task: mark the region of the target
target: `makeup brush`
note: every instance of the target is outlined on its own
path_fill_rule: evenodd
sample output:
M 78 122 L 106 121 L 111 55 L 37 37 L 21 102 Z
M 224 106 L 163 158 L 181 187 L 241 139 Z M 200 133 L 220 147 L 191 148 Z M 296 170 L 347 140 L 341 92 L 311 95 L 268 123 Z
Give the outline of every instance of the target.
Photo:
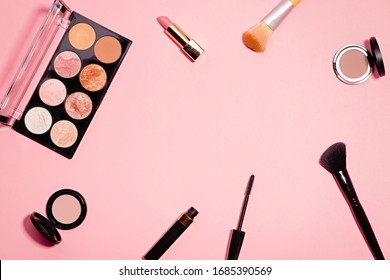
M 231 232 L 229 246 L 228 254 L 227 259 L 230 260 L 237 260 L 242 246 L 245 235 L 245 232 L 241 230 L 242 228 L 243 222 L 245 215 L 246 210 L 249 199 L 249 196 L 251 192 L 254 180 L 255 175 L 251 175 L 249 181 L 247 185 L 244 199 L 241 211 L 239 222 L 238 221 L 237 229 L 232 229 Z
M 250 49 L 256 52 L 264 52 L 267 44 L 272 34 L 283 20 L 284 20 L 294 7 L 298 5 L 301 0 L 282 0 L 261 22 L 255 25 L 245 32 L 242 37 L 243 43 Z
M 369 221 L 359 200 L 346 168 L 346 148 L 345 144 L 340 142 L 334 144 L 327 149 L 322 155 L 319 162 L 322 167 L 323 167 L 332 174 L 346 200 L 366 242 L 372 254 L 376 260 L 384 260 L 384 257 Z

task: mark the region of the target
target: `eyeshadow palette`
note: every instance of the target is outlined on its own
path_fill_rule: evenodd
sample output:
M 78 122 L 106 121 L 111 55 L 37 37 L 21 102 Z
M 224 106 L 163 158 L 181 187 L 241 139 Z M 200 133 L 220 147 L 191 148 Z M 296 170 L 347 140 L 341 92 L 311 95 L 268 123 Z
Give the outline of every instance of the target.
M 26 101 L 22 112 L 18 106 L 20 112 L 11 125 L 14 130 L 30 138 L 68 158 L 72 158 L 91 121 L 103 99 L 132 42 L 122 36 L 75 12 L 71 12 L 65 23 L 67 28 L 34 90 L 30 99 Z M 61 9 L 68 8 L 61 2 L 55 0 L 55 4 L 60 5 Z

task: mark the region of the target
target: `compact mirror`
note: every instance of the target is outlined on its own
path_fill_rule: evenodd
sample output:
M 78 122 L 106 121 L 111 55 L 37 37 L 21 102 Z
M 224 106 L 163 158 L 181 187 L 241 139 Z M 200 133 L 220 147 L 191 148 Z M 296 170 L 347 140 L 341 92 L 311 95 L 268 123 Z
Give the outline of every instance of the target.
M 335 55 L 333 61 L 333 68 L 336 75 L 339 79 L 345 83 L 350 84 L 358 84 L 363 82 L 368 79 L 371 75 L 375 66 L 380 77 L 385 76 L 385 70 L 382 55 L 378 44 L 375 37 L 371 37 L 370 40 L 371 50 L 371 54 L 365 47 L 356 44 L 352 44 L 345 46 L 338 51 Z
M 54 244 L 61 242 L 61 237 L 57 229 L 58 228 L 65 230 L 73 229 L 81 224 L 85 220 L 87 208 L 86 205 L 85 200 L 79 192 L 69 189 L 63 189 L 54 193 L 48 200 L 46 208 L 47 218 L 37 212 L 33 212 L 30 217 L 31 220 L 36 229 L 50 242 Z

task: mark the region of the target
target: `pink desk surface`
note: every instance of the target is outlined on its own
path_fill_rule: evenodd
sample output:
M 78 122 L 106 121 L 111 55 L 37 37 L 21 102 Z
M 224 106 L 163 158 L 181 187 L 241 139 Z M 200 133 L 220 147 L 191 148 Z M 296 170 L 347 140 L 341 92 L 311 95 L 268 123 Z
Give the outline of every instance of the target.
M 0 200 L 0 259 L 140 259 L 180 214 L 192 206 L 200 212 L 192 225 L 161 259 L 224 259 L 230 230 L 236 226 L 246 184 L 252 173 L 256 177 L 243 228 L 246 235 L 240 259 L 372 259 L 371 255 L 342 196 L 331 175 L 318 164 L 319 157 L 328 146 L 339 141 L 346 143 L 348 170 L 385 256 L 390 256 L 390 77 L 371 78 L 363 84 L 351 86 L 342 83 L 335 77 L 332 67 L 333 56 L 340 47 L 351 43 L 364 44 L 372 36 L 377 36 L 386 66 L 390 67 L 390 37 L 389 28 L 390 2 L 386 0 L 302 1 L 273 35 L 266 51 L 260 54 L 248 50 L 241 41 L 241 34 L 259 21 L 277 4 L 278 0 L 172 1 L 91 1 L 68 0 L 67 4 L 74 10 L 129 38 L 134 42 L 80 146 L 74 158 L 69 160 L 4 126 L 0 130 L 1 155 Z M 32 237 L 28 217 L 33 210 L 44 213 L 47 199 L 60 188 L 73 188 L 83 193 L 88 205 L 87 217 L 82 225 L 71 231 L 60 231 L 64 242 L 54 247 L 43 246 Z M 30 27 L 34 35 L 38 26 L 34 16 L 48 9 L 50 0 L 15 1 L 0 1 L 2 43 L 0 76 L 2 93 L 8 87 L 4 82 L 20 63 Z M 164 33 L 156 18 L 163 15 L 168 16 L 198 41 L 206 51 L 201 61 L 192 64 Z

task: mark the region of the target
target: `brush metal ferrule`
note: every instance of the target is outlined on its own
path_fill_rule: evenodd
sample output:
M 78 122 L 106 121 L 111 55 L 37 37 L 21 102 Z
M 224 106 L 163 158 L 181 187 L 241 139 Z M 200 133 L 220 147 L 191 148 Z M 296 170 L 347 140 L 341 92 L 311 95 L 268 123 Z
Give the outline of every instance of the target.
M 192 39 L 179 27 L 175 24 L 171 24 L 165 31 L 165 32 L 182 50 L 192 61 L 195 61 L 204 51 L 204 50 L 196 41 Z
M 282 0 L 263 20 L 263 22 L 269 26 L 272 31 L 274 31 L 287 16 L 292 10 L 295 6 L 294 5 L 291 1 L 287 0 Z

